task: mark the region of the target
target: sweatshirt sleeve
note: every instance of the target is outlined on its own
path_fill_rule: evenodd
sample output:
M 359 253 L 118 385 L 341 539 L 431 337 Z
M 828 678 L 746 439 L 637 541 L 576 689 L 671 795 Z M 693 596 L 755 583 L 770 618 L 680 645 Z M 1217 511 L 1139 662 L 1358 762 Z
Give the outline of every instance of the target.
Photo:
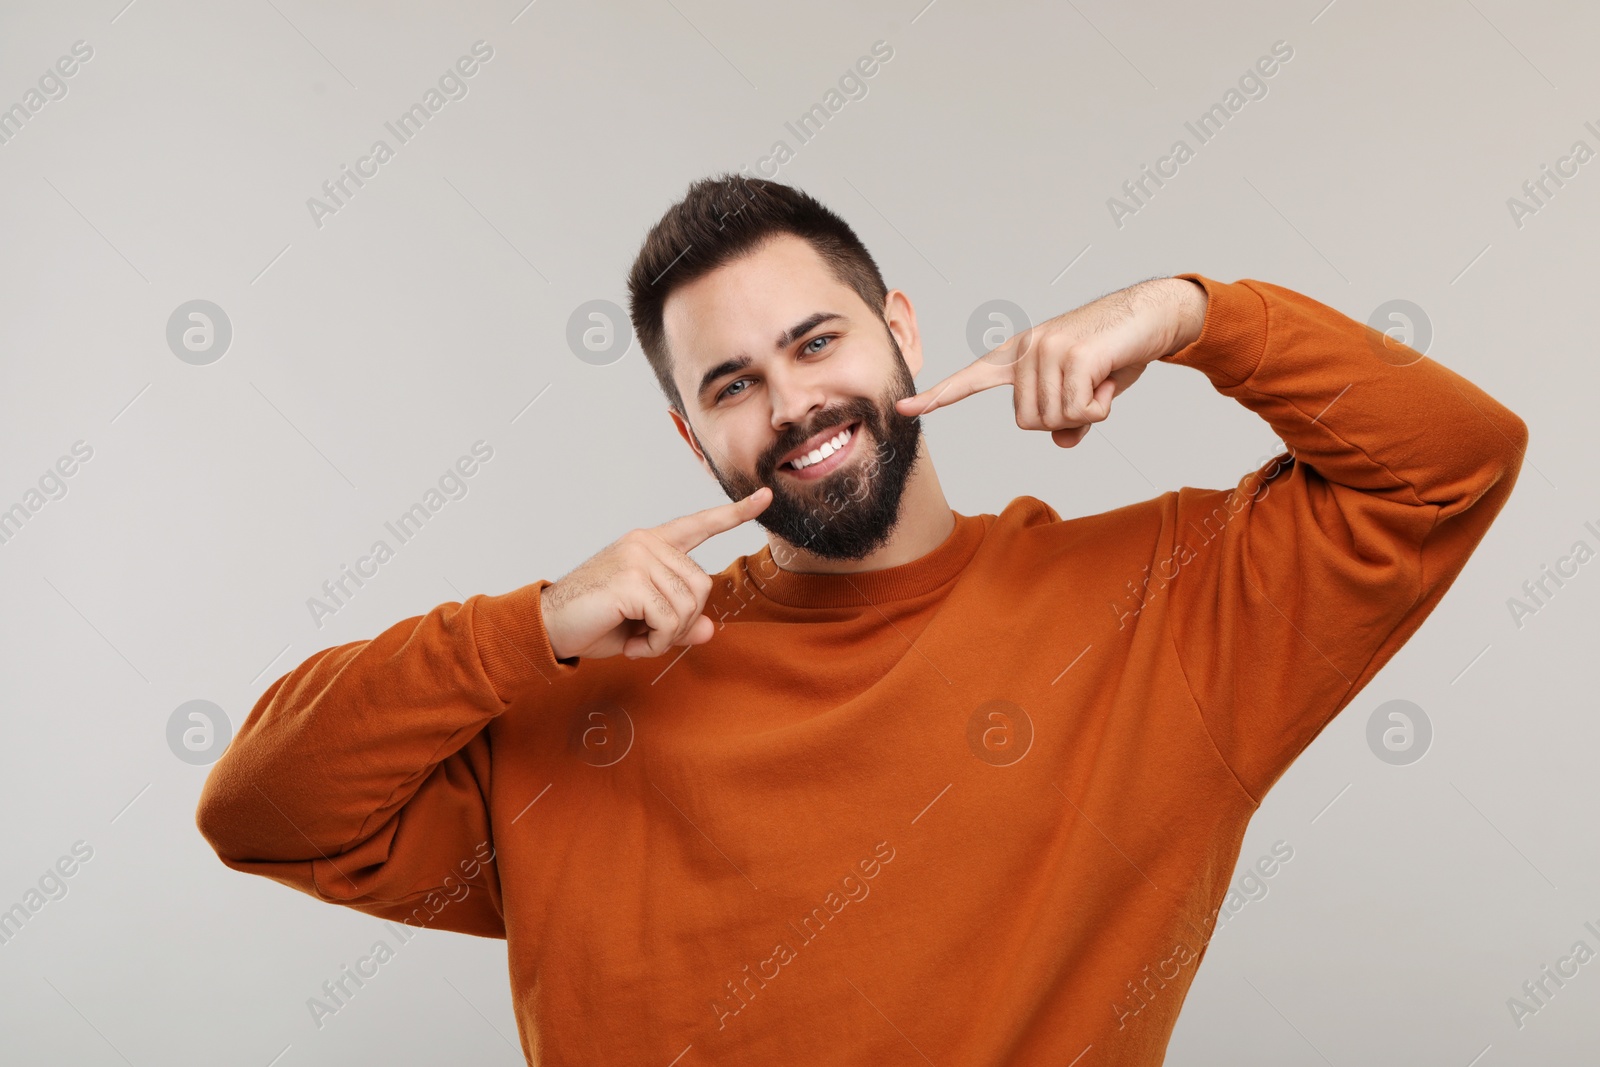
M 1209 300 L 1200 337 L 1162 360 L 1203 371 L 1217 389 L 1267 420 L 1287 449 L 1230 490 L 1179 489 L 1170 554 L 1155 570 L 1169 585 L 1168 626 L 1184 675 L 1214 743 L 1246 792 L 1258 803 L 1273 783 L 1421 625 L 1462 569 L 1513 489 L 1527 444 L 1527 427 L 1519 417 L 1445 366 L 1316 301 L 1278 285 L 1247 279 L 1229 284 L 1191 273 L 1176 275 L 1204 286 Z
M 557 661 L 544 630 L 539 594 L 550 582 L 540 581 L 499 596 L 476 595 L 395 624 L 371 639 L 328 648 L 313 655 L 268 687 L 206 779 L 195 818 L 201 833 L 229 868 L 270 878 L 315 897 L 379 917 L 489 937 L 505 937 L 488 804 L 492 759 L 487 725 L 520 698 L 536 703 L 555 680 L 576 670 L 577 658 Z

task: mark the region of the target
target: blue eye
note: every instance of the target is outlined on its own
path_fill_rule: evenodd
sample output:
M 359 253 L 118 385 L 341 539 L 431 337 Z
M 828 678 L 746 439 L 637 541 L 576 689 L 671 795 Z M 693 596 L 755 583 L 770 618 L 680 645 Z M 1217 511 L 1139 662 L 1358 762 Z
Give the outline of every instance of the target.
M 821 352 L 822 348 L 811 348 L 818 342 L 826 342 L 834 340 L 837 336 L 824 334 L 817 336 L 801 347 L 801 354 L 813 355 Z M 734 386 L 749 382 L 748 378 L 741 378 L 733 381 L 718 394 L 714 402 L 719 403 L 726 398 L 737 395 L 734 391 Z

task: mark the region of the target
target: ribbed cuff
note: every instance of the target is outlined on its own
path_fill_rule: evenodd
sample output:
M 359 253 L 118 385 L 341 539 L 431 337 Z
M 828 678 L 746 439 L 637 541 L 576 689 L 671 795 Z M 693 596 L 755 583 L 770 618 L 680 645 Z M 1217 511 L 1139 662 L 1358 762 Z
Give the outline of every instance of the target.
M 542 617 L 541 592 L 553 582 L 540 580 L 504 594 L 472 596 L 469 600 L 473 607 L 473 635 L 484 670 L 502 699 L 521 687 L 536 681 L 554 682 L 558 678 L 568 676 L 578 668 L 579 656 L 558 661 L 551 646 Z
M 1190 344 L 1174 353 L 1161 357 L 1163 361 L 1196 368 L 1207 374 L 1214 384 L 1229 386 L 1240 384 L 1254 372 L 1264 353 L 1267 336 L 1267 310 L 1264 298 L 1244 281 L 1223 283 L 1196 273 L 1182 273 L 1173 277 L 1199 282 L 1207 293 L 1207 307 L 1200 336 Z

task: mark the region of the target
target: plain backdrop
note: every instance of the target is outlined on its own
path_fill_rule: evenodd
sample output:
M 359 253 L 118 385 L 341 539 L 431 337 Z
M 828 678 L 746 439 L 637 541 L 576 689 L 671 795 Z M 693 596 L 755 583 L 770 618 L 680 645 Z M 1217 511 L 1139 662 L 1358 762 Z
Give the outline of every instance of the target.
M 208 767 L 178 758 L 167 729 L 180 704 L 209 700 L 237 727 L 269 683 L 318 649 L 365 637 L 444 602 L 560 576 L 621 533 L 725 500 L 680 440 L 626 322 L 605 359 L 569 343 L 569 323 L 591 300 L 626 307 L 625 273 L 647 229 L 696 177 L 757 166 L 782 139 L 794 153 L 771 176 L 807 190 L 848 219 L 920 316 L 929 385 L 970 361 L 973 313 L 1006 299 L 1036 322 L 1146 277 L 1195 270 L 1220 280 L 1263 279 L 1306 293 L 1362 321 L 1380 318 L 1523 417 L 1532 437 L 1515 495 L 1435 614 L 1275 786 L 1252 823 L 1235 876 L 1282 840 L 1295 854 L 1214 940 L 1171 1041 L 1170 1064 L 1571 1064 L 1600 1058 L 1600 962 L 1590 962 L 1519 1028 L 1506 1001 L 1600 925 L 1595 647 L 1600 561 L 1584 563 L 1535 613 L 1517 618 L 1508 602 L 1581 541 L 1600 549 L 1594 325 L 1600 201 L 1600 80 L 1592 59 L 1600 18 L 1590 4 L 1499 0 L 985 3 L 957 0 L 749 5 L 718 0 L 367 3 L 102 1 L 5 5 L 0 12 L 0 108 L 23 102 L 80 40 L 93 50 L 0 147 L 0 509 L 23 501 L 76 445 L 93 453 L 0 549 L 1 910 L 19 902 L 78 841 L 94 852 L 0 952 L 0 1061 L 19 1064 L 519 1063 L 503 942 L 427 930 L 320 1029 L 305 1002 L 378 936 L 380 921 L 223 868 L 196 831 L 193 811 Z M 1066 516 L 1096 513 L 1187 485 L 1230 488 L 1278 446 L 1270 427 L 1190 369 L 1157 364 L 1074 450 L 1014 426 L 1009 389 L 991 390 L 924 420 L 946 494 L 962 514 L 999 513 L 1015 495 L 1037 495 Z M 494 456 L 355 596 L 318 626 L 306 604 L 480 440 Z M 1423 708 L 1434 732 L 1424 758 L 1396 767 L 1368 747 L 1367 720 L 1387 700 Z M 232 336 L 220 360 L 193 363 L 168 341 L 168 320 L 196 299 L 222 310 Z M 403 146 L 386 128 L 481 40 L 493 54 Z M 1207 144 L 1186 130 L 1280 41 L 1294 52 Z M 881 41 L 894 53 L 806 144 L 787 129 Z M 1107 203 L 1183 137 L 1196 152 L 1164 186 L 1119 220 Z M 307 205 L 382 138 L 395 152 L 332 214 Z M 711 571 L 765 543 L 750 524 L 695 551 Z M 1569 174 L 1535 205 L 1521 189 L 1549 166 Z

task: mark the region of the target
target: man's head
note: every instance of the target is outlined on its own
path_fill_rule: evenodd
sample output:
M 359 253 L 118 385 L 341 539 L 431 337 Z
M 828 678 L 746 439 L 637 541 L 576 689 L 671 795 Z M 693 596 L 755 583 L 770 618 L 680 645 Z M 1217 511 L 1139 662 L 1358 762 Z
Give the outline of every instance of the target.
M 897 412 L 893 401 L 916 393 L 913 377 L 923 358 L 910 300 L 898 290 L 888 291 L 871 256 L 845 221 L 805 193 L 774 182 L 725 175 L 696 182 L 651 230 L 629 274 L 630 317 L 680 434 L 731 499 L 738 499 L 767 484 L 774 499 L 756 520 L 774 535 L 821 558 L 859 560 L 886 542 L 899 516 L 902 494 L 920 451 L 920 420 Z M 804 470 L 788 462 L 817 455 L 817 447 L 842 437 L 843 448 Z

